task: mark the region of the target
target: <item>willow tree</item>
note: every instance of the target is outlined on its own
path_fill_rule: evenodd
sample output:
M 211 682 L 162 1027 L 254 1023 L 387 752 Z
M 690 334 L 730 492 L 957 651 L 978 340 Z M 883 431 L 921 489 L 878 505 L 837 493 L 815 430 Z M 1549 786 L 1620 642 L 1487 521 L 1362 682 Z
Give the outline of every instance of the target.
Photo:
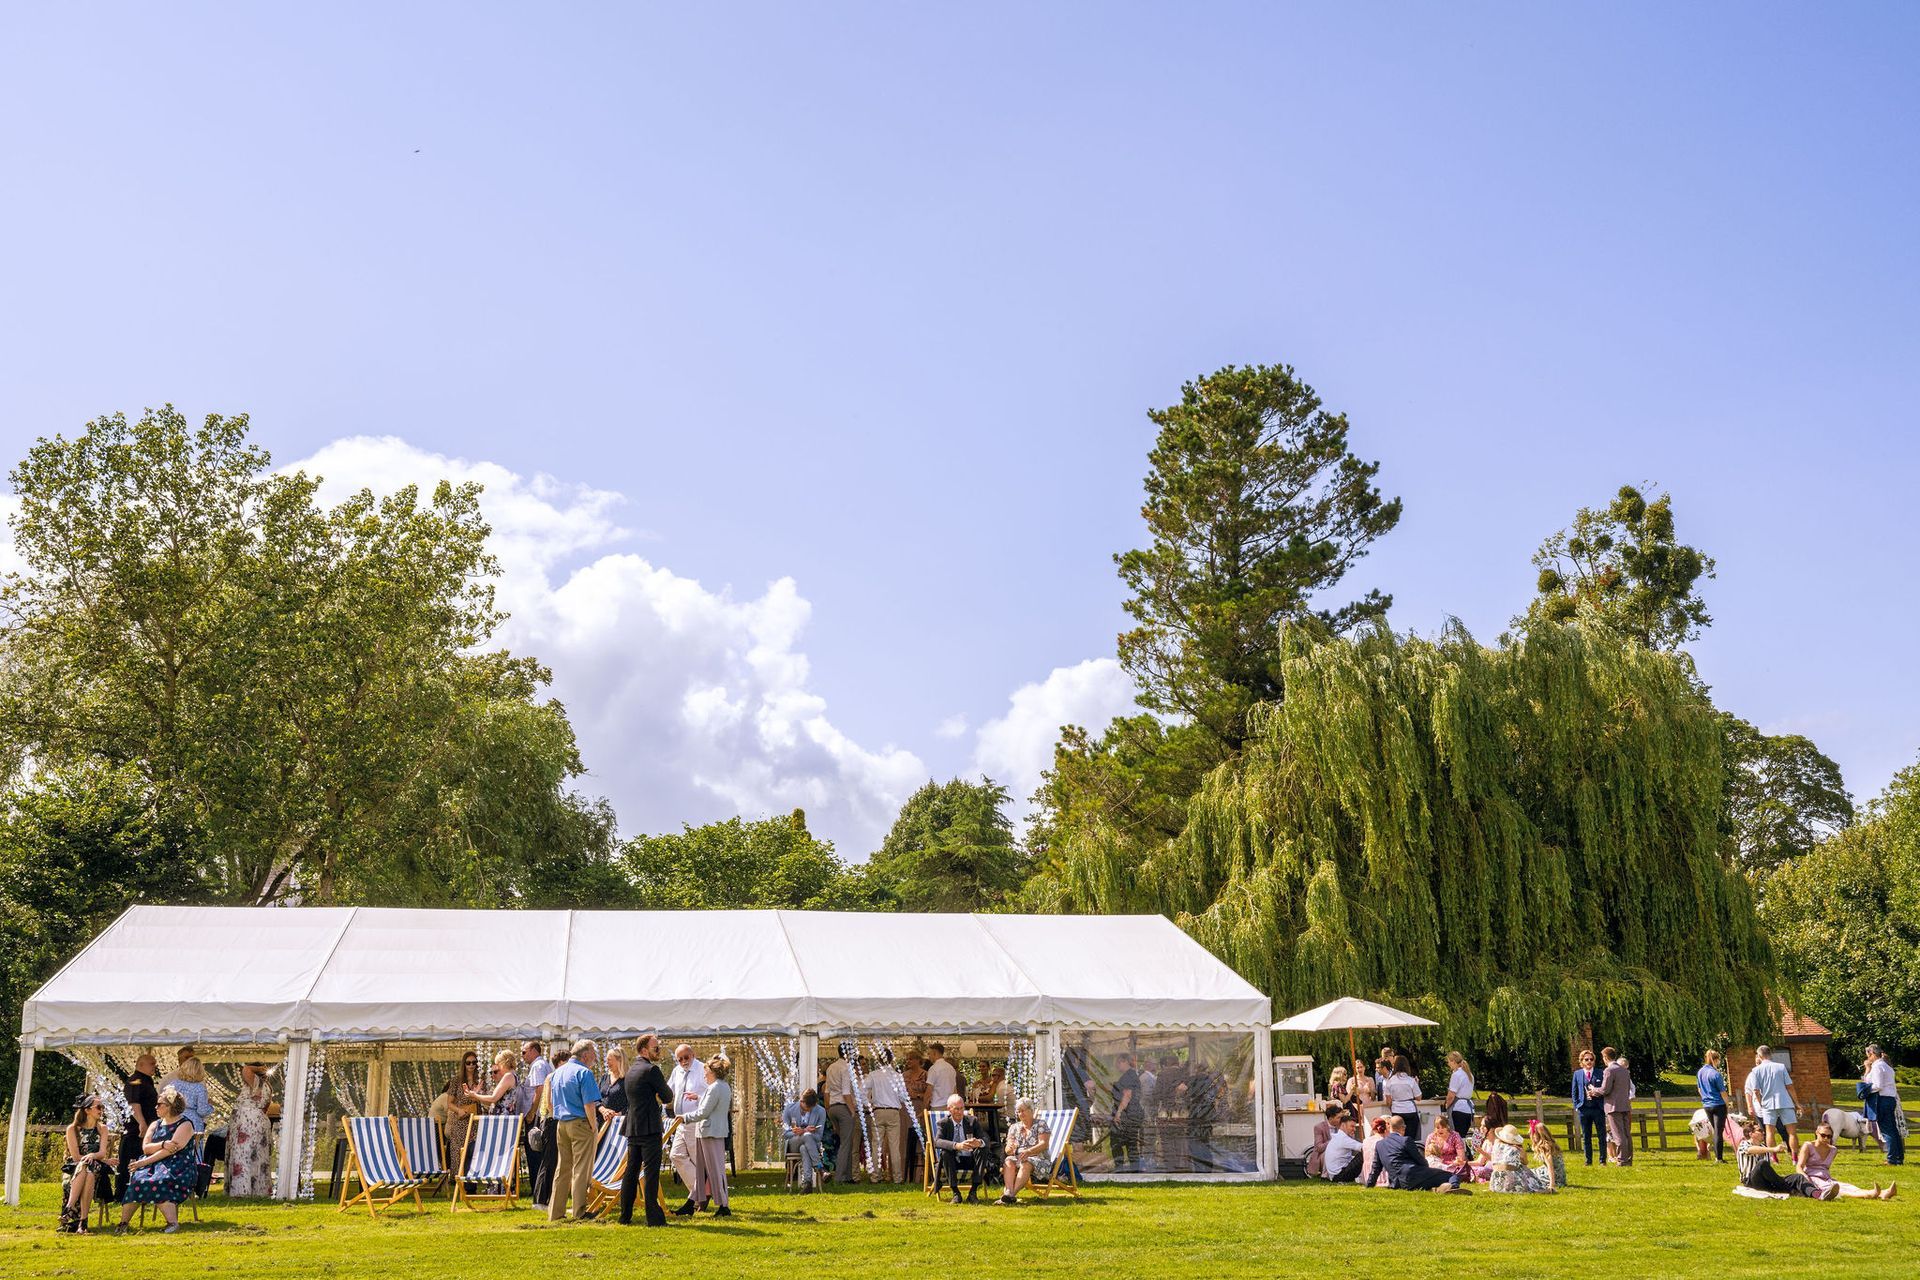
M 1514 1054 L 1538 1064 L 1559 1060 L 1584 1023 L 1656 1057 L 1692 1051 L 1722 1032 L 1741 1037 L 1763 1027 L 1772 961 L 1743 880 L 1727 868 L 1719 717 L 1676 658 L 1576 626 L 1540 626 L 1512 646 L 1488 650 L 1456 626 L 1434 642 L 1379 633 L 1307 647 L 1285 659 L 1286 701 L 1261 708 L 1244 758 L 1213 772 L 1190 803 L 1184 832 L 1137 860 L 1097 830 L 1078 831 L 1030 897 L 1060 910 L 1163 910 L 1290 1012 L 1342 995 L 1369 995 L 1428 1012 L 1450 1043 Z

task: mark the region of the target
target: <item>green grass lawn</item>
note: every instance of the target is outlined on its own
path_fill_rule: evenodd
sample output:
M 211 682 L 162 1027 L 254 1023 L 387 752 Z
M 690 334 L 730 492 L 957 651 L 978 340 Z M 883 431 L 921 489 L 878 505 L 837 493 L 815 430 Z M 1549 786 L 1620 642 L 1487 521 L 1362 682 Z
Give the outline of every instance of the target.
M 17 1211 L 0 1208 L 0 1275 L 8 1278 L 170 1276 L 485 1280 L 599 1273 L 602 1268 L 661 1262 L 694 1276 L 892 1274 L 909 1265 L 929 1276 L 1141 1275 L 1151 1266 L 1170 1276 L 1316 1276 L 1340 1274 L 1550 1276 L 1609 1274 L 1643 1280 L 1732 1269 L 1827 1279 L 1899 1273 L 1920 1249 L 1920 1182 L 1892 1202 L 1761 1202 L 1731 1196 L 1732 1172 L 1673 1153 L 1642 1155 L 1633 1170 L 1573 1168 L 1576 1185 L 1556 1196 L 1437 1196 L 1290 1182 L 1277 1185 L 1090 1187 L 1078 1201 L 954 1207 L 925 1198 L 918 1188 L 857 1188 L 807 1197 L 788 1194 L 761 1175 L 736 1191 L 731 1222 L 704 1217 L 656 1231 L 606 1224 L 549 1226 L 529 1210 L 454 1215 L 438 1200 L 425 1213 L 340 1214 L 330 1205 L 208 1202 L 199 1224 L 168 1238 L 149 1228 L 124 1237 L 55 1235 L 56 1185 L 30 1184 Z M 1836 1172 L 1864 1185 L 1886 1169 L 1849 1152 Z

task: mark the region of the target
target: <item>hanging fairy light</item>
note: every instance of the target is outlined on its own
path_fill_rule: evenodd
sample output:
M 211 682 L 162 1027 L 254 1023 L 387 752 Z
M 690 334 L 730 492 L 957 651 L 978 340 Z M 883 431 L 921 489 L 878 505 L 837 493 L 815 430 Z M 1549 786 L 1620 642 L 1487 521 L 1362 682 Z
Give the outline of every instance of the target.
M 314 1198 L 313 1166 L 315 1157 L 318 1110 L 316 1103 L 321 1084 L 327 1077 L 327 1054 L 324 1042 L 316 1042 L 311 1045 L 311 1052 L 307 1072 L 305 1103 L 305 1131 L 301 1138 L 302 1143 L 300 1169 L 299 1198 L 309 1200 Z
M 901 1096 L 909 1098 L 909 1105 L 905 1108 L 914 1136 L 924 1144 L 926 1140 L 916 1108 L 912 1104 L 910 1092 L 906 1088 L 904 1077 L 894 1061 L 891 1043 L 875 1040 L 872 1044 L 875 1069 L 868 1075 L 879 1075 L 883 1073 L 895 1083 Z
M 870 1138 L 870 1128 L 872 1107 L 859 1063 L 858 1042 L 852 1039 L 839 1041 L 839 1048 L 849 1068 L 865 1160 L 870 1180 L 877 1181 L 879 1173 L 876 1145 Z
M 777 1053 L 769 1037 L 760 1036 L 747 1039 L 761 1080 L 775 1093 L 788 1102 L 797 1101 L 799 1094 L 797 1049 L 787 1055 L 786 1066 L 782 1067 L 780 1061 L 781 1055 Z
M 1007 1080 L 1017 1098 L 1023 1097 L 1038 1100 L 1037 1091 L 1039 1080 L 1035 1046 L 1031 1038 L 1016 1036 L 1009 1039 L 1005 1069 Z

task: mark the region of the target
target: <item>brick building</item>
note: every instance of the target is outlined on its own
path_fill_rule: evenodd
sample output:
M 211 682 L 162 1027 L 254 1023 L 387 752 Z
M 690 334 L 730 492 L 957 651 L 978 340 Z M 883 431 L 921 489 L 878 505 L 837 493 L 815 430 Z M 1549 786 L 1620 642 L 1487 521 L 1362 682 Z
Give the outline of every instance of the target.
M 1783 1014 L 1778 1036 L 1768 1041 L 1773 1059 L 1787 1065 L 1793 1080 L 1795 1100 L 1803 1121 L 1833 1104 L 1829 1059 L 1831 1031 L 1788 1007 Z M 1739 1093 L 1755 1061 L 1755 1045 L 1730 1046 L 1727 1055 L 1727 1079 L 1734 1096 L 1728 1100 L 1737 1112 L 1745 1109 L 1744 1097 Z

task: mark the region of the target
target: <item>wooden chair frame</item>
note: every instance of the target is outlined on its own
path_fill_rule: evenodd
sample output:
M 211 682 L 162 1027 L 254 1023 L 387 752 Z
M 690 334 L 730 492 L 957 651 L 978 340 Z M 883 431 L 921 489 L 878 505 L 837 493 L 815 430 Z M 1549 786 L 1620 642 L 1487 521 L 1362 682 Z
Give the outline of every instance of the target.
M 348 1145 L 349 1160 L 341 1184 L 338 1211 L 344 1211 L 356 1204 L 365 1203 L 371 1216 L 377 1218 L 379 1211 L 411 1196 L 417 1210 L 425 1207 L 420 1195 L 422 1181 L 412 1175 L 398 1131 L 391 1116 L 361 1118 L 384 1120 L 402 1176 L 400 1183 L 369 1180 L 350 1117 L 343 1117 L 341 1121 Z M 350 1198 L 348 1192 L 355 1178 L 361 1183 L 361 1193 Z
M 445 1136 L 441 1126 L 430 1117 L 405 1117 L 409 1119 L 422 1119 L 429 1126 L 435 1150 L 439 1157 L 440 1170 L 436 1173 L 418 1171 L 413 1168 L 414 1154 L 403 1139 L 400 1146 L 407 1159 L 410 1174 L 420 1179 L 428 1194 L 433 1196 L 446 1191 L 451 1182 L 452 1174 L 448 1162 Z M 395 1125 L 397 1135 L 403 1133 L 396 1116 Z
M 1077 1123 L 1078 1107 L 1045 1112 L 1041 1115 L 1050 1117 L 1064 1114 L 1067 1118 L 1064 1128 L 1064 1140 L 1055 1133 L 1057 1151 L 1053 1152 L 1049 1167 L 1049 1178 L 1045 1184 L 1033 1183 L 1030 1188 L 1038 1198 L 1046 1199 L 1055 1191 L 1063 1192 L 1077 1199 L 1079 1194 L 1073 1151 L 1072 1132 Z
M 506 1209 L 517 1208 L 525 1116 L 475 1116 L 469 1122 L 459 1159 L 451 1172 L 452 1195 L 449 1204 L 450 1210 L 457 1211 L 462 1205 L 477 1210 L 484 1206 Z M 468 1189 L 468 1182 L 483 1180 L 468 1176 L 467 1165 L 474 1146 L 475 1134 L 484 1127 L 492 1127 L 482 1122 L 496 1122 L 512 1118 L 515 1122 L 515 1131 L 510 1151 L 507 1176 L 499 1179 L 503 1188 L 500 1192 L 475 1192 Z M 490 1177 L 484 1181 L 496 1181 Z
M 602 1214 L 610 1204 L 618 1204 L 621 1185 L 634 1154 L 629 1142 L 609 1182 L 603 1183 L 596 1177 L 590 1176 L 587 1210 L 595 1214 Z M 612 1115 L 605 1120 L 596 1134 L 592 1158 L 592 1166 L 598 1168 L 601 1148 L 607 1139 L 624 1121 L 620 1115 Z

